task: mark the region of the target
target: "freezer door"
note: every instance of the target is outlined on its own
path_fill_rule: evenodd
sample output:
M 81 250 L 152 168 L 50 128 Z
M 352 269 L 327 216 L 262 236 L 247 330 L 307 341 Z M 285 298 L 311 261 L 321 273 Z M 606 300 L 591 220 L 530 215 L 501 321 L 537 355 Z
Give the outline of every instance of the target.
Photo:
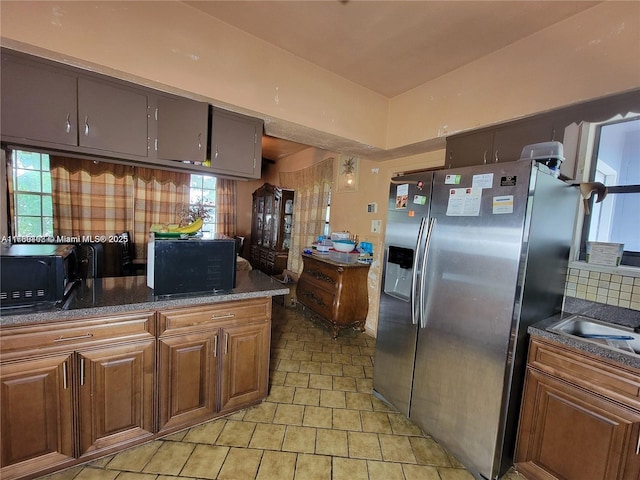
M 442 171 L 435 174 L 431 210 L 433 222 L 421 300 L 423 321 L 426 327 L 419 330 L 410 418 L 440 442 L 467 466 L 488 478 L 493 478 L 497 443 L 502 423 L 502 409 L 508 365 L 519 270 L 522 264 L 524 230 L 532 167 L 530 162 L 512 162 L 502 164 Z
M 408 416 L 409 410 L 417 333 L 417 326 L 412 322 L 412 318 L 417 316 L 417 304 L 412 293 L 417 286 L 415 279 L 419 273 L 415 268 L 420 253 L 424 246 L 419 244 L 418 238 L 429 214 L 429 202 L 433 173 L 422 173 L 393 178 L 390 187 L 383 264 L 383 276 L 381 288 L 373 384 L 375 393 L 403 413 Z

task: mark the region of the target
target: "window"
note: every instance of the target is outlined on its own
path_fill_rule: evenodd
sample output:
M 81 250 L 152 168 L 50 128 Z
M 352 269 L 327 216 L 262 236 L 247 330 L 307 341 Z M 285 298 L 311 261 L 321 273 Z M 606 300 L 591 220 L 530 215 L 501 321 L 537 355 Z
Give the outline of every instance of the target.
M 324 236 L 328 238 L 330 234 L 330 217 L 331 195 L 331 191 L 329 191 L 327 207 L 324 228 L 323 232 Z
M 45 154 L 16 150 L 12 152 L 13 162 L 13 183 L 14 216 L 15 236 L 53 236 L 53 217 L 52 186 L 49 163 L 49 156 Z
M 606 185 L 609 193 L 601 203 L 592 203 L 590 215 L 584 219 L 580 258 L 585 259 L 586 241 L 622 243 L 625 251 L 622 261 L 624 265 L 640 266 L 640 230 L 637 223 L 640 218 L 640 115 L 606 122 L 595 125 L 592 130 L 593 152 L 589 170 L 589 179 Z
M 212 176 L 191 174 L 190 179 L 190 208 L 193 209 L 204 206 L 209 215 L 205 221 L 202 230 L 203 234 L 203 238 L 212 238 L 216 232 L 215 211 L 216 187 L 216 177 Z

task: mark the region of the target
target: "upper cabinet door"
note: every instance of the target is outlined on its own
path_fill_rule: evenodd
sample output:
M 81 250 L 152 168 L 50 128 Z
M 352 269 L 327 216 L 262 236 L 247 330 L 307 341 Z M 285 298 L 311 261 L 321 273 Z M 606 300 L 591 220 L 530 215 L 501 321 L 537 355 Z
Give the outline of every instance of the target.
M 455 168 L 476 165 L 481 165 L 492 161 L 493 136 L 493 131 L 489 130 L 481 130 L 481 131 L 465 134 L 447 139 L 445 164 L 445 168 Z
M 527 145 L 557 140 L 555 132 L 552 118 L 547 116 L 541 116 L 496 129 L 493 144 L 493 155 L 492 162 L 506 162 L 520 160 L 523 148 Z
M 211 135 L 211 169 L 218 173 L 251 178 L 261 178 L 261 151 L 262 121 L 257 119 L 214 108 L 212 116 Z
M 1 69 L 1 111 L 2 137 L 4 141 L 10 137 L 27 141 L 43 142 L 52 144 L 73 146 L 77 145 L 77 77 L 71 72 L 53 68 L 3 53 Z
M 184 98 L 159 96 L 156 112 L 157 128 L 157 158 L 164 160 L 187 161 L 201 164 L 206 160 L 208 136 L 208 104 Z
M 78 107 L 79 141 L 80 146 L 104 151 L 144 157 L 148 157 L 148 96 L 144 91 L 127 88 L 119 85 L 80 77 L 78 81 Z

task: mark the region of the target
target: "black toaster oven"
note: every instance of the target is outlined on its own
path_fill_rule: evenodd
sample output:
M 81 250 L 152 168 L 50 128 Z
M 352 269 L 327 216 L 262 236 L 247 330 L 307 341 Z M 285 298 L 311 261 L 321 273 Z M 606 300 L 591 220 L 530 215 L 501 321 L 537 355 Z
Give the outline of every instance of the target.
M 64 300 L 70 292 L 78 277 L 78 263 L 75 245 L 45 244 L 3 244 L 0 248 L 0 307 L 3 311 L 9 308 L 34 306 L 47 303 L 53 305 Z

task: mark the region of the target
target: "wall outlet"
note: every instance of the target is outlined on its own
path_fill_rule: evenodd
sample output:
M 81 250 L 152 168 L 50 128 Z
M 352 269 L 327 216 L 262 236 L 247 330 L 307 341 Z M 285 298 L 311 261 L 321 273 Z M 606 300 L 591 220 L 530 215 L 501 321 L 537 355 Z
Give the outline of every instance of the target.
M 380 233 L 381 231 L 381 220 L 372 220 L 371 223 L 371 232 L 374 233 Z

